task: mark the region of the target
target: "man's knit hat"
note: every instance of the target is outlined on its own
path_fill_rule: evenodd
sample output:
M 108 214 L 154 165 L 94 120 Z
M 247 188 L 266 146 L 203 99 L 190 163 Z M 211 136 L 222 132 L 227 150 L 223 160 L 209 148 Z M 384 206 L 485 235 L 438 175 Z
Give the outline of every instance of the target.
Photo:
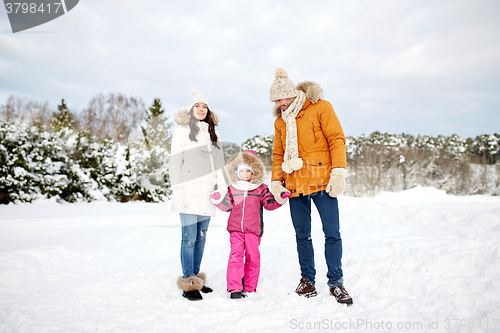
M 189 104 L 188 108 L 188 112 L 191 111 L 191 110 L 196 103 L 203 103 L 207 105 L 208 107 L 208 100 L 200 91 L 195 89 L 190 92 Z
M 270 89 L 270 99 L 272 103 L 277 100 L 295 97 L 299 94 L 293 82 L 289 79 L 286 71 L 282 68 L 278 68 L 275 72 L 275 76 L 276 78 L 272 85 Z

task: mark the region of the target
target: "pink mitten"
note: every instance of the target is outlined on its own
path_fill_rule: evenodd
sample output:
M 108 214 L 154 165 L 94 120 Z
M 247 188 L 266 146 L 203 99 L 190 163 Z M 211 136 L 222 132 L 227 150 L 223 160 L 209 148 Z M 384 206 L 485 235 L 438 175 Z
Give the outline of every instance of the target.
M 227 193 L 227 189 L 223 188 L 225 189 L 219 190 L 217 189 L 213 191 L 210 195 L 210 201 L 213 203 L 211 204 L 217 205 L 221 203 L 223 201 L 226 194 Z
M 211 193 L 210 197 L 213 199 L 218 201 L 219 200 L 221 196 L 219 192 L 217 191 L 215 191 Z
M 281 194 L 281 198 L 285 199 L 289 197 L 290 195 L 291 197 L 291 192 L 282 192 Z

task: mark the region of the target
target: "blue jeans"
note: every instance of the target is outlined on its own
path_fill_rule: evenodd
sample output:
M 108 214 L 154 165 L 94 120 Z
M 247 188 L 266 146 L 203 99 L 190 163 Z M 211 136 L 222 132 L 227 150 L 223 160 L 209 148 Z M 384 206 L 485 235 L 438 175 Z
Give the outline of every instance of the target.
M 181 249 L 181 260 L 183 275 L 183 277 L 187 277 L 195 275 L 199 273 L 206 240 L 206 234 L 210 221 L 210 217 L 191 214 L 180 213 L 182 234 Z
M 337 198 L 330 197 L 326 191 L 320 191 L 307 196 L 302 196 L 290 198 L 289 202 L 292 220 L 296 235 L 297 250 L 302 277 L 312 285 L 315 286 L 315 277 L 316 273 L 314 259 L 314 253 L 311 235 L 311 200 L 313 200 L 320 216 L 325 237 L 325 257 L 328 270 L 327 275 L 329 288 L 343 285 L 343 272 L 341 267 L 342 249 L 342 242 L 340 233 L 338 203 Z

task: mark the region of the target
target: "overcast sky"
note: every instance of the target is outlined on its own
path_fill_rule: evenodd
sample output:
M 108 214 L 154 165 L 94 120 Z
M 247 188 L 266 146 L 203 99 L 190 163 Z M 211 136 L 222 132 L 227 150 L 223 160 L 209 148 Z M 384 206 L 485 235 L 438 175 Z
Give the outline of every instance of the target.
M 373 0 L 243 1 L 81 0 L 75 8 L 56 20 L 23 32 L 12 34 L 5 8 L 0 8 L 0 105 L 12 94 L 48 102 L 55 108 L 63 97 L 70 108 L 76 111 L 82 110 L 97 93 L 121 92 L 127 95 L 141 97 L 148 106 L 159 96 L 167 113 L 187 105 L 190 90 L 198 89 L 208 98 L 210 107 L 220 119 L 219 130 L 224 141 L 240 143 L 257 134 L 274 134 L 269 91 L 277 67 L 285 68 L 294 83 L 309 80 L 319 83 L 324 90 L 324 98 L 332 103 L 347 136 L 367 135 L 375 131 L 395 133 L 446 135 L 457 134 L 465 138 L 483 134 L 500 133 L 500 0 L 383 1 Z

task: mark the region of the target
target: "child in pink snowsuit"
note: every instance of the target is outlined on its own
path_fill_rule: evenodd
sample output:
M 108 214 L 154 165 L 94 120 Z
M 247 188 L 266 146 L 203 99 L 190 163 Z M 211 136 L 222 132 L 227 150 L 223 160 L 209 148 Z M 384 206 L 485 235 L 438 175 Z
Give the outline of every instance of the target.
M 263 230 L 263 208 L 273 210 L 282 206 L 274 198 L 267 185 L 262 183 L 264 175 L 264 166 L 254 150 L 246 150 L 232 158 L 226 166 L 226 171 L 230 184 L 224 197 L 216 189 L 211 195 L 211 202 L 223 211 L 230 212 L 227 228 L 230 234 L 230 243 L 231 247 L 227 271 L 227 289 L 232 299 L 237 299 L 247 296 L 242 292 L 256 292 L 260 270 L 260 256 L 259 247 Z

